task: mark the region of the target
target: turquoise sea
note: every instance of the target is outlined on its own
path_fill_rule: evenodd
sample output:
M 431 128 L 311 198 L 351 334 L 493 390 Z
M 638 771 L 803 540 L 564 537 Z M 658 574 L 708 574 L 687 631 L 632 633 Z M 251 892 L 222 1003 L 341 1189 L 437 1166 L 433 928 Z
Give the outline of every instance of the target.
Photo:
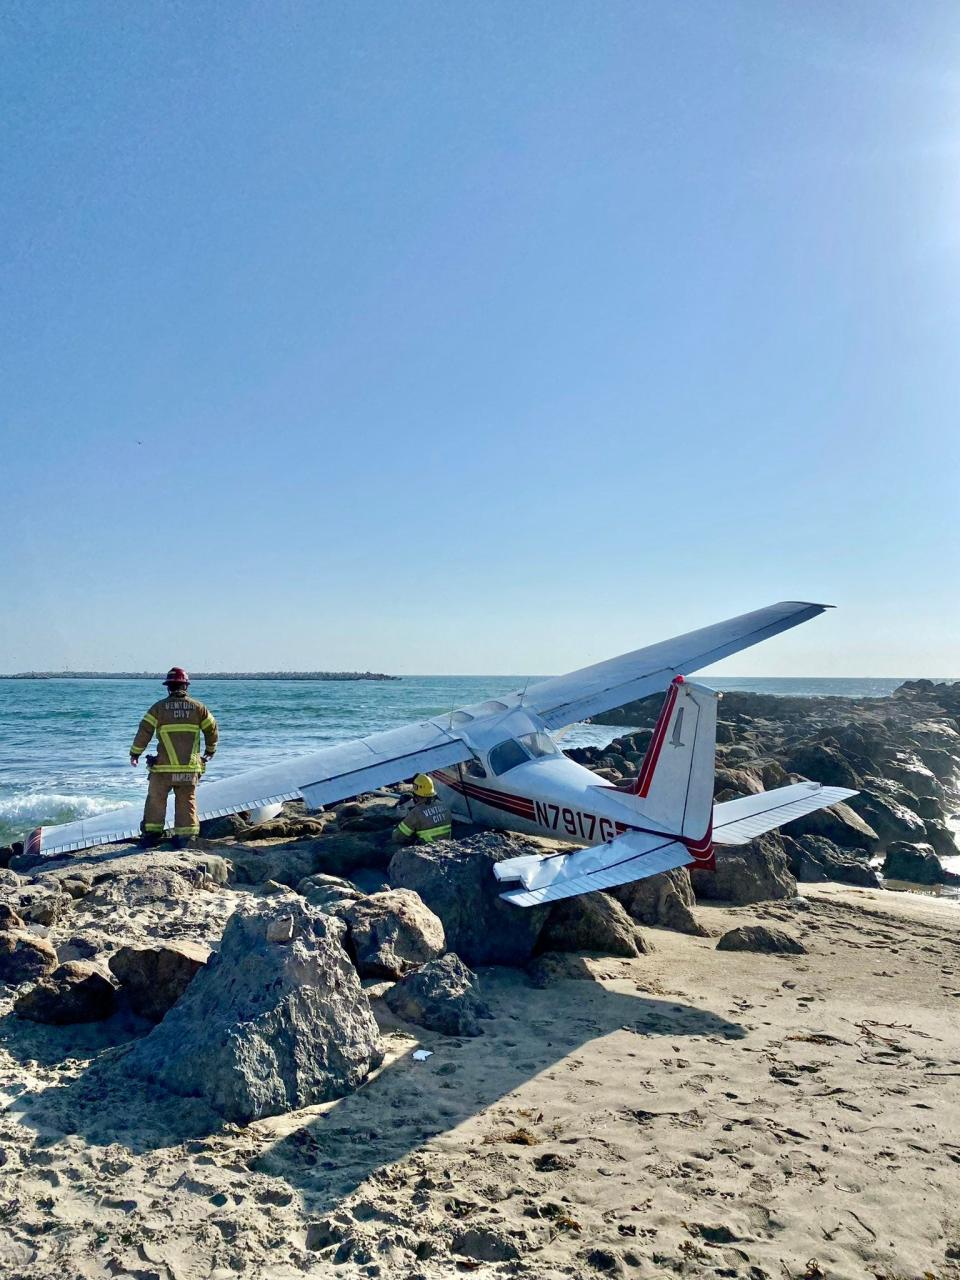
M 20 681 L 0 678 L 0 846 L 39 825 L 69 821 L 144 797 L 146 770 L 129 767 L 127 752 L 142 713 L 164 692 L 153 680 L 64 680 Z M 190 691 L 212 709 L 221 726 L 221 746 L 207 777 L 223 777 L 344 740 L 441 713 L 462 705 L 523 687 L 528 676 L 410 676 L 398 681 L 376 682 L 197 681 Z M 777 694 L 877 697 L 887 694 L 903 681 L 899 679 L 798 679 L 726 678 L 708 681 L 721 690 L 746 690 Z M 586 724 L 569 730 L 563 745 L 603 744 L 628 730 Z

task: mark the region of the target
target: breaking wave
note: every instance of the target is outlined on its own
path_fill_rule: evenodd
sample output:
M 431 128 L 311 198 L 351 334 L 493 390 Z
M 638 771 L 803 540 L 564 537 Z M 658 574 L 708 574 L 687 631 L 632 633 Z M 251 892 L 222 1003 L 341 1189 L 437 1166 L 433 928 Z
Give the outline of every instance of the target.
M 6 843 L 23 835 L 40 825 L 54 825 L 90 817 L 117 807 L 124 802 L 116 798 L 68 795 L 51 792 L 37 791 L 0 799 L 0 843 Z

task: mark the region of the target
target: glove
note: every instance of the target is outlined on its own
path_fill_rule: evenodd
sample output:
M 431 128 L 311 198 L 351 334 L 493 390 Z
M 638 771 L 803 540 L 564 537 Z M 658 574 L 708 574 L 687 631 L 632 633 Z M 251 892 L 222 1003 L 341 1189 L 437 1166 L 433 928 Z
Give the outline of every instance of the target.
M 139 755 L 131 753 L 129 758 L 131 766 L 136 767 L 139 763 Z

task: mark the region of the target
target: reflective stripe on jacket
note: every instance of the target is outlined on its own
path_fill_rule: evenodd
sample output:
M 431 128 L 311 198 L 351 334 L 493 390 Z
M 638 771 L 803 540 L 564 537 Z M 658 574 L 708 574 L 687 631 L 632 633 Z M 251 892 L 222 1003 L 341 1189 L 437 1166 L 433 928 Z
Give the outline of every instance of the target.
M 132 756 L 139 756 L 149 744 L 155 732 L 158 741 L 157 760 L 151 771 L 162 773 L 186 773 L 198 775 L 204 771 L 199 750 L 200 735 L 203 735 L 205 753 L 211 755 L 215 752 L 218 740 L 218 729 L 214 717 L 203 704 L 188 696 L 169 696 L 153 705 L 142 719 L 130 751 Z
M 429 842 L 450 838 L 452 831 L 450 810 L 437 798 L 433 798 L 416 804 L 406 813 L 396 829 L 398 834 L 408 839 L 413 837 L 422 842 Z

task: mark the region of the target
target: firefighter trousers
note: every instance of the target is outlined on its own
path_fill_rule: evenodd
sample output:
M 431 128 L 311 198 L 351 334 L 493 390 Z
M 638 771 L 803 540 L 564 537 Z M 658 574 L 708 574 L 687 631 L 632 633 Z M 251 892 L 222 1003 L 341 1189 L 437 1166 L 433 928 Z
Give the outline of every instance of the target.
M 174 792 L 174 820 L 173 835 L 178 836 L 196 836 L 199 832 L 199 826 L 196 799 L 197 774 L 161 773 L 154 771 L 150 774 L 142 827 L 145 833 L 162 834 L 165 828 L 167 801 L 170 790 Z

